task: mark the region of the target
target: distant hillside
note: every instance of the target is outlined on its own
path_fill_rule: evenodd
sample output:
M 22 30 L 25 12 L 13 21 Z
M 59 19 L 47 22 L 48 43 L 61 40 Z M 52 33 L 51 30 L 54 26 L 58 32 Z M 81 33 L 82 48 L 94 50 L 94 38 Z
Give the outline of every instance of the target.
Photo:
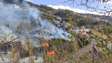
M 35 6 L 37 8 L 42 12 L 43 12 L 42 18 L 45 19 L 49 19 L 52 23 L 54 18 L 55 20 L 57 17 L 61 17 L 63 22 L 64 20 L 66 23 L 70 23 L 73 27 L 77 27 L 78 25 L 78 27 L 82 26 L 86 26 L 90 27 L 92 25 L 105 25 L 107 24 L 103 21 L 102 21 L 99 19 L 91 18 L 90 15 L 94 17 L 98 17 L 99 18 L 99 17 L 103 19 L 101 16 L 88 14 L 82 14 L 76 13 L 70 10 L 56 9 L 58 10 L 51 8 L 53 7 L 50 7 L 46 5 L 40 5 L 34 4 L 30 2 L 28 2 L 31 6 Z M 105 18 L 108 19 L 110 18 Z M 99 22 L 100 21 L 102 22 Z
M 103 18 L 103 20 L 107 20 L 112 21 L 112 17 L 110 16 L 99 15 L 89 14 L 80 14 L 83 15 L 90 16 L 96 18 L 98 17 L 99 18 L 102 20 Z
M 63 20 L 63 17 L 65 17 L 65 15 L 68 15 L 68 14 L 65 14 L 64 16 L 62 16 L 59 14 L 62 13 L 63 14 L 64 12 L 66 12 L 66 10 L 63 11 L 63 13 L 60 10 L 62 10 L 62 9 L 58 9 L 58 10 L 54 9 L 53 8 L 46 5 L 36 5 L 30 2 L 28 2 L 31 6 L 36 6 L 39 10 L 53 15 L 57 15 L 58 14 L 58 16 L 61 16 Z M 69 15 L 73 16 L 71 14 L 77 14 L 78 17 L 80 14 L 82 16 L 85 15 L 90 17 L 91 16 L 91 17 L 97 18 L 97 17 L 100 18 L 101 20 L 109 20 L 109 21 L 112 21 L 112 19 L 111 19 L 112 17 L 109 16 L 104 16 L 104 15 L 101 16 L 101 15 L 94 15 L 94 14 L 83 14 L 83 13 L 78 13 L 68 10 L 67 11 L 69 11 L 68 13 L 69 13 Z M 66 16 L 67 18 L 68 16 Z M 72 13 L 70 14 L 70 13 Z M 58 12 L 59 11 L 59 12 Z

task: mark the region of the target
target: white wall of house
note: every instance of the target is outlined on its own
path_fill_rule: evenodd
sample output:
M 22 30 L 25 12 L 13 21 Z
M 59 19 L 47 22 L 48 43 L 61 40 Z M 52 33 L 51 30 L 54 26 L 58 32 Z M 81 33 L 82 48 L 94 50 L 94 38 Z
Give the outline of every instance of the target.
M 89 32 L 91 30 L 87 29 L 82 29 L 86 32 Z
M 10 7 L 19 8 L 16 4 L 11 4 L 13 5 L 9 5 Z
M 87 29 L 81 29 L 85 31 L 85 32 L 89 32 L 91 30 Z M 77 29 L 73 31 L 76 32 L 78 35 L 78 33 L 80 29 Z
M 55 24 L 57 25 L 61 23 L 60 22 L 55 20 L 54 23 Z
M 109 49 L 112 49 L 112 44 L 110 43 L 108 43 L 107 46 Z
M 62 20 L 61 17 L 57 17 L 57 20 L 61 21 Z

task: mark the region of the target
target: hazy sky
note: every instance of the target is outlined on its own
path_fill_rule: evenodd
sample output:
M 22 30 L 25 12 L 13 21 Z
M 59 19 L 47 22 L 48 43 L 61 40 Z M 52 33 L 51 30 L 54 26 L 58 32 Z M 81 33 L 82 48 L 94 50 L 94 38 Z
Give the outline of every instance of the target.
M 76 3 L 78 3 L 82 2 L 81 1 L 81 0 L 76 0 L 75 0 L 74 7 L 72 3 L 72 5 L 69 4 L 72 2 L 64 3 L 62 2 L 67 1 L 69 0 L 28 0 L 26 1 L 30 1 L 36 4 L 41 5 L 39 4 L 47 5 L 56 9 L 59 8 L 65 9 L 69 9 L 75 12 L 79 12 L 83 13 L 87 12 L 88 14 L 88 11 L 84 11 L 88 9 L 84 6 L 78 6 Z M 108 6 L 112 8 L 112 1 L 110 1 L 110 3 L 109 1 L 107 5 L 107 3 L 101 4 L 99 6 L 100 9 L 104 8 L 104 6 Z M 97 6 L 98 4 L 98 2 L 94 2 L 94 4 L 89 4 L 92 6 Z M 84 1 L 86 0 L 82 0 L 82 1 Z M 90 8 L 89 10 L 91 10 Z M 94 14 L 96 14 L 95 12 Z M 91 1 L 92 0 L 90 0 L 90 1 Z M 90 13 L 90 12 L 89 11 L 89 13 Z
M 84 7 L 80 6 L 81 7 L 77 7 L 77 5 L 73 5 L 75 6 L 69 4 L 72 2 L 67 3 L 63 3 L 64 1 L 68 1 L 66 0 L 30 0 L 28 1 L 33 1 L 33 3 L 38 4 L 50 5 L 57 6 L 55 5 L 59 6 L 58 5 L 68 6 L 74 8 L 84 9 Z M 76 1 L 78 2 L 79 0 Z

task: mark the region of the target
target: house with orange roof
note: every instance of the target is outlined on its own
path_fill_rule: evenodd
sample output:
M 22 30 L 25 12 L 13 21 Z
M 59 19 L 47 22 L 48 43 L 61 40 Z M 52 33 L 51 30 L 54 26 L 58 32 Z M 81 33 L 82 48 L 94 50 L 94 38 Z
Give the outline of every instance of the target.
M 105 35 L 101 36 L 102 38 L 107 39 L 107 37 L 108 36 Z
M 84 14 L 83 18 L 87 18 L 86 14 L 85 16 Z
M 71 24 L 66 22 L 67 25 L 71 25 Z
M 81 26 L 81 29 L 85 29 L 86 27 L 85 26 Z
M 86 32 L 84 30 L 80 30 L 79 29 L 78 34 L 82 35 L 86 35 Z
M 66 27 L 71 26 L 71 24 L 66 22 L 65 28 Z
M 112 22 L 111 20 L 110 22 L 107 23 L 111 25 L 112 23 Z
M 95 20 L 100 20 L 100 18 L 96 17 Z

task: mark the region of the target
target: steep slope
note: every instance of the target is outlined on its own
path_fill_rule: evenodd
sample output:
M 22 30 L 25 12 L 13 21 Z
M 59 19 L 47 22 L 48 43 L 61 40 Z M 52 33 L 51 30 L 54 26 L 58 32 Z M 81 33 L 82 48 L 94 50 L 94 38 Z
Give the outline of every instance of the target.
M 1 3 L 4 3 L 2 4 L 0 4 L 0 23 L 5 25 L 6 24 L 10 24 L 9 28 L 12 32 L 13 33 L 17 36 L 18 35 L 17 28 L 18 27 L 20 27 L 21 32 L 20 39 L 22 42 L 23 44 L 24 42 L 24 38 L 25 40 L 26 35 L 30 35 L 29 36 L 32 42 L 32 44 L 36 46 L 39 45 L 40 41 L 39 43 L 37 38 L 35 41 L 33 38 L 34 37 L 42 38 L 40 37 L 44 36 L 44 39 L 59 38 L 60 38 L 60 37 L 65 39 L 68 38 L 69 34 L 69 33 L 66 32 L 61 29 L 60 29 L 56 27 L 47 20 L 42 20 L 40 16 L 41 14 L 40 10 L 39 12 L 37 8 L 33 7 L 32 7 L 25 1 L 21 2 L 17 0 L 11 0 L 13 1 L 5 0 L 6 1 L 1 0 Z

